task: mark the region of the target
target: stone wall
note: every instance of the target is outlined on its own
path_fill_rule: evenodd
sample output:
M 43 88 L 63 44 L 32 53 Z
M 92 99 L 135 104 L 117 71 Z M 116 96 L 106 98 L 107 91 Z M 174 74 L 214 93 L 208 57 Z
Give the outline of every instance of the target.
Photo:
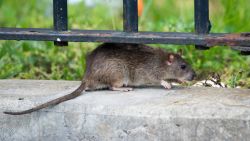
M 58 140 L 63 141 L 73 141 L 77 140 L 90 141 L 182 141 L 197 141 L 221 140 L 230 141 L 246 141 L 250 139 L 250 90 L 238 89 L 194 88 L 196 87 L 177 87 L 170 90 L 166 90 L 162 88 L 138 88 L 131 92 L 122 92 L 102 91 L 86 92 L 81 96 L 77 98 L 43 110 L 26 115 L 16 116 L 6 115 L 2 113 L 5 110 L 23 110 L 38 104 L 71 92 L 78 86 L 80 82 L 64 81 L 7 80 L 0 80 L 0 141 L 25 141 L 29 140 L 34 141 L 54 141 Z

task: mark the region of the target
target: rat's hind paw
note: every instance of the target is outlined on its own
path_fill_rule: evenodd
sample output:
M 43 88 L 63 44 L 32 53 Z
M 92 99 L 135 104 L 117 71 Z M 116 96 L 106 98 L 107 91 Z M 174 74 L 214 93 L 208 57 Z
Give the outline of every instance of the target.
M 126 87 L 112 87 L 111 90 L 116 91 L 121 91 L 126 92 L 134 90 L 132 89 L 134 88 Z

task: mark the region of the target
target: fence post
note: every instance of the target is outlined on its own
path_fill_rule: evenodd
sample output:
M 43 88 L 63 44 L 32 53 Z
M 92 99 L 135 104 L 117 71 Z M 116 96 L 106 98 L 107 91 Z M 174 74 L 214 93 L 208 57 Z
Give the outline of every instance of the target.
M 209 33 L 211 28 L 211 24 L 209 18 L 209 0 L 194 0 L 194 4 L 195 12 L 194 17 L 195 15 L 195 32 L 198 34 L 207 34 Z M 210 48 L 208 47 L 199 45 L 195 45 L 196 49 L 198 49 L 205 50 Z
M 68 25 L 67 8 L 67 0 L 53 0 L 53 10 L 54 30 L 57 31 L 67 31 L 68 29 Z M 69 42 L 61 41 L 63 39 L 58 38 L 57 39 L 54 43 L 56 46 L 67 46 Z
M 138 4 L 137 0 L 123 0 L 123 21 L 124 31 L 127 32 L 138 32 Z

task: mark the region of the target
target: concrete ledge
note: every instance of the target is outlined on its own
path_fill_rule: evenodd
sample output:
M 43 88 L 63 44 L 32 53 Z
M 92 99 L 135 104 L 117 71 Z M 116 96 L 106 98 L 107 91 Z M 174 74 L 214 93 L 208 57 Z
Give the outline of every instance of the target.
M 58 140 L 63 141 L 79 140 L 88 141 L 153 141 L 190 140 L 194 141 L 219 140 L 246 141 L 250 139 L 250 90 L 245 89 L 232 89 L 198 88 L 191 87 L 183 88 L 175 88 L 171 90 L 167 90 L 160 88 L 138 88 L 131 92 L 123 92 L 101 91 L 87 92 L 83 95 L 77 98 L 49 108 L 28 115 L 16 116 L 4 115 L 2 112 L 7 109 L 19 110 L 23 110 L 57 97 L 68 93 L 75 89 L 80 83 L 75 81 L 46 81 L 24 80 L 0 80 L 0 141 L 25 141 L 30 140 L 34 141 L 39 140 L 54 141 Z

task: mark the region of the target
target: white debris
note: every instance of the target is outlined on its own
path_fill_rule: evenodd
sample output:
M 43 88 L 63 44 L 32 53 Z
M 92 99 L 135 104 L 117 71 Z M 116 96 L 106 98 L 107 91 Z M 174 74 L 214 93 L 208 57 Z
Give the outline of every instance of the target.
M 227 88 L 227 85 L 221 82 L 217 82 L 213 80 L 204 80 L 200 81 L 194 84 L 193 86 L 202 87 L 208 87 L 223 88 Z

